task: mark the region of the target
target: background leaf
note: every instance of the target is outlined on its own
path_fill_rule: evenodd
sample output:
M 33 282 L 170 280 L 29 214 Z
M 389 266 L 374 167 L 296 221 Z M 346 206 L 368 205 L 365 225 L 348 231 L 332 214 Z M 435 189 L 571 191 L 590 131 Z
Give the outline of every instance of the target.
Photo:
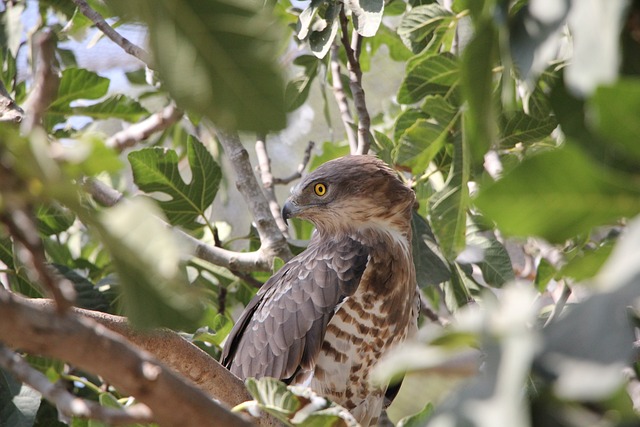
M 110 3 L 125 16 L 133 11 L 137 17 L 147 24 L 149 29 L 149 42 L 155 66 L 160 73 L 164 84 L 178 104 L 189 110 L 200 113 L 221 127 L 231 129 L 261 131 L 282 129 L 286 124 L 284 100 L 284 84 L 276 61 L 280 34 L 280 26 L 259 2 L 230 2 L 218 0 L 203 2 L 196 0 L 143 0 L 133 3 L 120 0 Z
M 640 190 L 631 186 L 624 179 L 594 163 L 579 150 L 567 143 L 565 146 L 526 159 L 500 180 L 482 189 L 475 201 L 476 205 L 490 218 L 494 220 L 503 232 L 513 235 L 535 235 L 543 237 L 553 242 L 560 242 L 581 233 L 589 232 L 593 227 L 610 223 L 622 217 L 634 217 L 640 210 Z
M 350 10 L 352 14 L 353 23 L 356 30 L 359 34 L 365 37 L 371 37 L 375 35 L 381 23 L 384 9 L 384 0 L 345 0 L 344 4 L 346 8 Z
M 186 183 L 181 176 L 178 165 L 178 157 L 175 151 L 158 148 L 147 148 L 132 152 L 128 155 L 132 168 L 134 181 L 139 188 L 147 193 L 158 192 L 164 193 L 170 196 L 171 200 L 157 201 L 172 224 L 192 229 L 200 227 L 204 224 L 195 220 L 206 219 L 205 211 L 211 204 L 217 192 L 221 178 L 221 170 L 204 145 L 189 135 L 187 143 L 187 154 L 192 176 L 190 182 Z

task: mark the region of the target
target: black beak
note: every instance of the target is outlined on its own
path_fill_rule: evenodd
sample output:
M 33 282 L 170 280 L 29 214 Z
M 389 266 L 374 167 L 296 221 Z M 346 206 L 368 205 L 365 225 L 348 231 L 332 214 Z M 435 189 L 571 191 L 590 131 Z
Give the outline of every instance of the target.
M 282 217 L 287 225 L 288 225 L 288 219 L 294 217 L 299 210 L 299 207 L 292 202 L 291 200 L 287 200 L 283 206 L 282 209 Z

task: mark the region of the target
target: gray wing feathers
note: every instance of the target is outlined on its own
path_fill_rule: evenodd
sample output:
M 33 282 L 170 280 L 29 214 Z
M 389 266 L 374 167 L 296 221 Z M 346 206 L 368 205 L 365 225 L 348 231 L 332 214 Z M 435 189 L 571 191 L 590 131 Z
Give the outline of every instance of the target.
M 314 239 L 305 251 L 290 261 L 264 285 L 249 304 L 229 335 L 223 352 L 222 363 L 240 378 L 269 376 L 281 379 L 290 379 L 300 368 L 311 369 L 320 350 L 326 328 L 337 304 L 356 290 L 368 260 L 368 249 L 358 242 L 350 239 L 326 244 Z

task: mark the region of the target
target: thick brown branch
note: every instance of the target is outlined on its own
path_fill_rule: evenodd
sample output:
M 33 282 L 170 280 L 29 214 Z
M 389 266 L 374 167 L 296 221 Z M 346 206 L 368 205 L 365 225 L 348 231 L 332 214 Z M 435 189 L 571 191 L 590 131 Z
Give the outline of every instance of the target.
M 347 59 L 347 66 L 349 73 L 350 86 L 358 118 L 358 144 L 356 153 L 351 154 L 367 154 L 370 148 L 371 143 L 370 124 L 370 118 L 366 104 L 365 93 L 362 84 L 362 72 L 359 60 L 362 41 L 362 37 L 354 29 L 352 33 L 352 38 L 349 42 L 348 31 L 348 19 L 343 7 L 340 12 L 341 28 L 341 41 L 346 53 Z
M 255 224 L 261 243 L 260 250 L 270 259 L 278 257 L 286 261 L 290 259 L 292 255 L 286 240 L 278 227 L 269 207 L 268 203 L 256 178 L 247 152 L 242 145 L 237 133 L 215 129 L 215 133 L 232 165 L 236 175 L 236 185 L 244 198 L 254 219 Z
M 138 123 L 132 125 L 107 139 L 106 145 L 120 151 L 133 146 L 140 142 L 145 140 L 155 133 L 164 130 L 168 128 L 182 118 L 184 113 L 173 104 L 171 104 L 162 110 L 152 115 L 146 119 Z
M 285 185 L 297 179 L 301 178 L 302 174 L 306 168 L 310 160 L 311 153 L 315 145 L 314 141 L 309 141 L 307 146 L 305 150 L 304 156 L 301 162 L 296 169 L 296 171 L 287 177 L 282 178 L 273 177 L 273 184 L 280 184 Z
M 116 31 L 107 23 L 101 15 L 89 6 L 85 0 L 72 0 L 76 5 L 82 14 L 83 14 L 93 22 L 97 28 L 103 32 L 106 36 L 119 46 L 127 53 L 133 56 L 141 61 L 152 69 L 151 58 L 148 52 L 131 42 Z
M 0 344 L 0 365 L 20 382 L 27 384 L 37 391 L 46 399 L 55 405 L 59 412 L 68 417 L 76 417 L 86 419 L 95 419 L 113 425 L 130 425 L 136 423 L 148 423 L 152 421 L 152 414 L 148 407 L 142 404 L 137 404 L 129 408 L 119 409 L 102 406 L 96 402 L 85 400 L 77 397 L 68 392 L 62 383 L 52 383 L 45 375 L 31 367 L 21 356 Z
M 348 101 L 341 78 L 341 68 L 339 54 L 339 47 L 337 44 L 333 44 L 331 48 L 331 58 L 330 62 L 333 92 L 338 106 L 349 144 L 351 153 L 356 153 L 358 148 L 357 134 L 355 130 L 356 125 L 351 114 Z
M 77 312 L 69 312 L 63 315 L 56 314 L 50 307 L 44 307 L 0 289 L 0 340 L 10 346 L 32 353 L 64 360 L 80 368 L 101 376 L 122 391 L 136 397 L 153 411 L 153 418 L 162 425 L 173 426 L 236 426 L 249 427 L 251 424 L 221 406 L 196 387 L 189 384 L 168 369 L 150 354 L 133 346 L 120 335 L 86 317 L 77 316 Z M 164 349 L 168 361 L 179 354 L 174 342 L 166 342 Z M 189 371 L 189 377 L 198 376 L 198 371 Z
M 274 179 L 271 170 L 271 161 L 268 154 L 266 143 L 266 135 L 261 135 L 257 138 L 255 146 L 258 162 L 258 169 L 260 173 L 265 195 L 271 212 L 275 220 L 278 227 L 286 239 L 289 237 L 288 232 L 288 227 L 282 217 L 279 205 L 277 201 L 273 183 Z

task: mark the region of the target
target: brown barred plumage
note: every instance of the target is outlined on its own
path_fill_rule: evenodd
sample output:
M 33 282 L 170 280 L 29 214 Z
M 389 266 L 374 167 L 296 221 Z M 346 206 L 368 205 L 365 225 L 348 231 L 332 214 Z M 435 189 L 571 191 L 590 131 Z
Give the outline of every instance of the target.
M 416 282 L 411 250 L 411 213 L 415 198 L 412 190 L 403 184 L 394 171 L 373 156 L 346 156 L 326 163 L 308 175 L 293 190 L 283 209 L 284 216 L 307 219 L 314 223 L 316 230 L 306 250 L 291 260 L 267 281 L 247 307 L 230 334 L 223 352 L 222 363 L 240 378 L 272 376 L 296 384 L 307 384 L 315 391 L 348 408 L 363 426 L 375 424 L 382 409 L 385 389 L 369 384 L 369 371 L 383 354 L 404 340 L 417 326 Z M 325 185 L 323 194 L 317 184 Z

